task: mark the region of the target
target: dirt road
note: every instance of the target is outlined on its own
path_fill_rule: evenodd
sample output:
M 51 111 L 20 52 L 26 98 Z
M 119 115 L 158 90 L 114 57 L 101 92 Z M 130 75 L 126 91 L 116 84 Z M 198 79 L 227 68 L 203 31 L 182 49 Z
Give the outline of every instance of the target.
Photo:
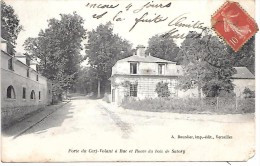
M 77 97 L 67 104 L 50 115 L 40 122 L 36 124 L 20 136 L 15 138 L 11 135 L 2 135 L 2 161 L 47 161 L 51 162 L 60 161 L 125 161 L 127 160 L 138 161 L 199 161 L 203 160 L 210 161 L 215 161 L 219 160 L 224 161 L 245 160 L 254 154 L 254 148 L 255 140 L 254 135 L 255 129 L 254 118 L 254 114 L 238 115 L 195 115 L 164 113 L 159 113 L 125 110 L 99 100 L 94 100 L 84 97 Z

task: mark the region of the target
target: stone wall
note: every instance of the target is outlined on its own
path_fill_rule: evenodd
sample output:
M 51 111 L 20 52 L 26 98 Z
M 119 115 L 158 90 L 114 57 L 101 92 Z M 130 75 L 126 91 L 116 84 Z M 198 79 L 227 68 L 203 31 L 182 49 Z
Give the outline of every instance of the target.
M 47 79 L 31 68 L 17 59 L 13 58 L 13 70 L 8 69 L 8 60 L 13 57 L 9 55 L 2 51 L 1 54 L 1 109 L 2 127 L 7 126 L 17 120 L 23 118 L 27 114 L 31 113 L 46 106 L 47 105 L 51 104 L 52 100 L 52 84 Z M 7 90 L 9 86 L 12 86 L 14 90 L 14 97 L 10 98 L 7 95 Z M 35 93 L 35 97 L 31 100 L 31 93 L 33 90 Z M 25 99 L 23 96 L 23 90 L 25 87 Z M 28 77 L 27 75 L 27 68 L 30 72 Z
M 22 119 L 23 118 L 28 114 L 32 113 L 45 107 L 45 105 L 41 104 L 43 105 L 36 105 L 24 106 L 10 107 L 6 107 L 1 109 L 1 114 L 2 120 L 1 118 L 2 124 L 2 128 L 8 127 L 8 126 L 17 121 Z

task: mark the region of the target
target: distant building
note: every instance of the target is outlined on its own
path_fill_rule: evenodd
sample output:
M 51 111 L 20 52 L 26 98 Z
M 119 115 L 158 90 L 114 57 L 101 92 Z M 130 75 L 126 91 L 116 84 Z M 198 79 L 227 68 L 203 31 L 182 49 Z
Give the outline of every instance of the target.
M 182 76 L 182 66 L 178 65 L 174 62 L 162 59 L 145 54 L 145 47 L 138 45 L 136 53 L 132 56 L 120 60 L 112 67 L 111 84 L 111 97 L 112 102 L 121 103 L 124 98 L 128 96 L 134 97 L 139 99 L 150 98 L 154 98 L 159 97 L 155 91 L 157 83 L 162 81 L 168 83 L 168 87 L 170 92 L 170 96 L 173 97 L 187 98 L 188 97 L 198 97 L 198 91 L 195 87 L 188 90 L 187 91 L 179 90 L 176 87 L 179 77 Z M 241 90 L 248 86 L 249 88 L 254 89 L 254 78 L 253 74 L 249 72 L 247 68 L 243 67 L 238 67 L 238 73 L 232 77 L 233 82 L 235 85 L 235 91 L 238 96 Z
M 232 81 L 235 86 L 234 87 L 234 91 L 237 97 L 242 97 L 244 96 L 243 92 L 245 88 L 249 88 L 250 90 L 255 91 L 255 76 L 245 67 L 235 67 L 235 68 L 237 71 L 237 73 L 232 76 Z
M 40 75 L 37 70 L 37 63 L 34 61 L 27 55 L 16 53 L 12 44 L 1 38 L 1 108 L 2 126 L 5 126 L 22 117 L 27 114 L 44 107 L 52 102 L 52 85 L 50 81 L 46 78 Z

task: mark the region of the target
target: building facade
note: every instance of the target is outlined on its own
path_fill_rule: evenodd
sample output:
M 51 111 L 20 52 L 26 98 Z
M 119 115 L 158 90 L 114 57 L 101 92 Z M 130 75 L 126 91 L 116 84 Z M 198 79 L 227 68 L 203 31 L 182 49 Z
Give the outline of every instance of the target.
M 137 48 L 136 54 L 127 58 L 120 60 L 112 67 L 111 84 L 111 102 L 121 103 L 123 99 L 127 96 L 135 97 L 139 99 L 152 98 L 156 98 L 157 94 L 155 91 L 157 83 L 160 82 L 168 83 L 168 88 L 170 92 L 171 97 L 198 97 L 198 91 L 196 88 L 185 91 L 177 90 L 178 77 L 182 75 L 182 70 L 180 65 L 176 65 L 176 62 L 173 62 L 148 55 L 145 54 L 145 47 L 139 45 Z
M 2 128 L 21 118 L 27 114 L 42 108 L 48 105 L 52 102 L 52 85 L 50 81 L 46 78 L 42 76 L 38 73 L 37 66 L 37 62 L 33 60 L 27 55 L 16 53 L 15 52 L 12 45 L 5 40 L 3 38 L 1 41 L 1 106 Z
M 235 67 L 237 73 L 232 76 L 232 81 L 234 85 L 234 91 L 237 97 L 244 97 L 243 91 L 244 93 L 245 88 L 249 88 L 250 90 L 255 91 L 255 76 L 245 67 Z
M 195 87 L 185 91 L 176 88 L 178 82 L 178 78 L 182 76 L 182 66 L 170 61 L 161 59 L 150 55 L 145 55 L 145 46 L 138 46 L 136 53 L 132 56 L 120 60 L 112 67 L 111 84 L 111 101 L 120 104 L 124 100 L 126 96 L 134 97 L 140 99 L 150 98 L 154 98 L 159 97 L 155 90 L 156 89 L 156 85 L 160 82 L 168 83 L 168 88 L 170 92 L 170 97 L 191 98 L 199 96 L 198 89 Z M 252 73 L 250 73 L 246 67 L 241 67 L 242 70 L 237 70 L 238 73 L 232 77 L 233 82 L 235 85 L 235 92 L 238 96 L 240 91 L 248 85 L 250 89 L 254 90 L 254 77 Z M 241 74 L 246 71 L 248 71 L 244 74 Z

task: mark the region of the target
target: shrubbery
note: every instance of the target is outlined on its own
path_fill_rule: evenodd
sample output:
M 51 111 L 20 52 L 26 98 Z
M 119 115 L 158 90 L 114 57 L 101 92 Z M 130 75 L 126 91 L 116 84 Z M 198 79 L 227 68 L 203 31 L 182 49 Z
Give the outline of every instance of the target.
M 255 91 L 253 91 L 246 87 L 243 92 L 245 98 L 255 98 Z
M 168 83 L 165 83 L 161 81 L 162 82 L 158 82 L 156 86 L 155 92 L 157 92 L 159 98 L 160 97 L 169 97 L 170 96 L 170 92 L 168 87 Z
M 103 98 L 101 99 L 104 101 L 108 103 L 111 103 L 110 97 L 111 99 L 111 94 L 105 93 Z
M 199 99 L 186 99 L 188 100 L 178 99 L 160 98 L 150 99 L 146 98 L 148 99 L 141 100 L 137 100 L 133 99 L 129 100 L 129 99 L 124 101 L 122 104 L 123 107 L 127 109 L 141 110 L 155 112 L 191 112 L 196 110 L 199 109 L 200 105 L 199 104 Z
M 156 112 L 163 112 L 186 113 L 204 113 L 209 114 L 207 113 L 220 114 L 228 114 L 247 113 L 251 113 L 255 112 L 255 103 L 254 99 L 237 99 L 237 110 L 236 107 L 236 98 L 232 97 L 227 97 L 223 98 L 219 97 L 220 98 L 203 98 L 203 100 L 199 100 L 198 98 L 190 98 L 186 99 L 178 98 L 159 98 L 151 99 L 137 100 L 133 98 L 129 98 L 123 101 L 122 105 L 121 106 L 127 109 L 141 110 L 145 111 Z

